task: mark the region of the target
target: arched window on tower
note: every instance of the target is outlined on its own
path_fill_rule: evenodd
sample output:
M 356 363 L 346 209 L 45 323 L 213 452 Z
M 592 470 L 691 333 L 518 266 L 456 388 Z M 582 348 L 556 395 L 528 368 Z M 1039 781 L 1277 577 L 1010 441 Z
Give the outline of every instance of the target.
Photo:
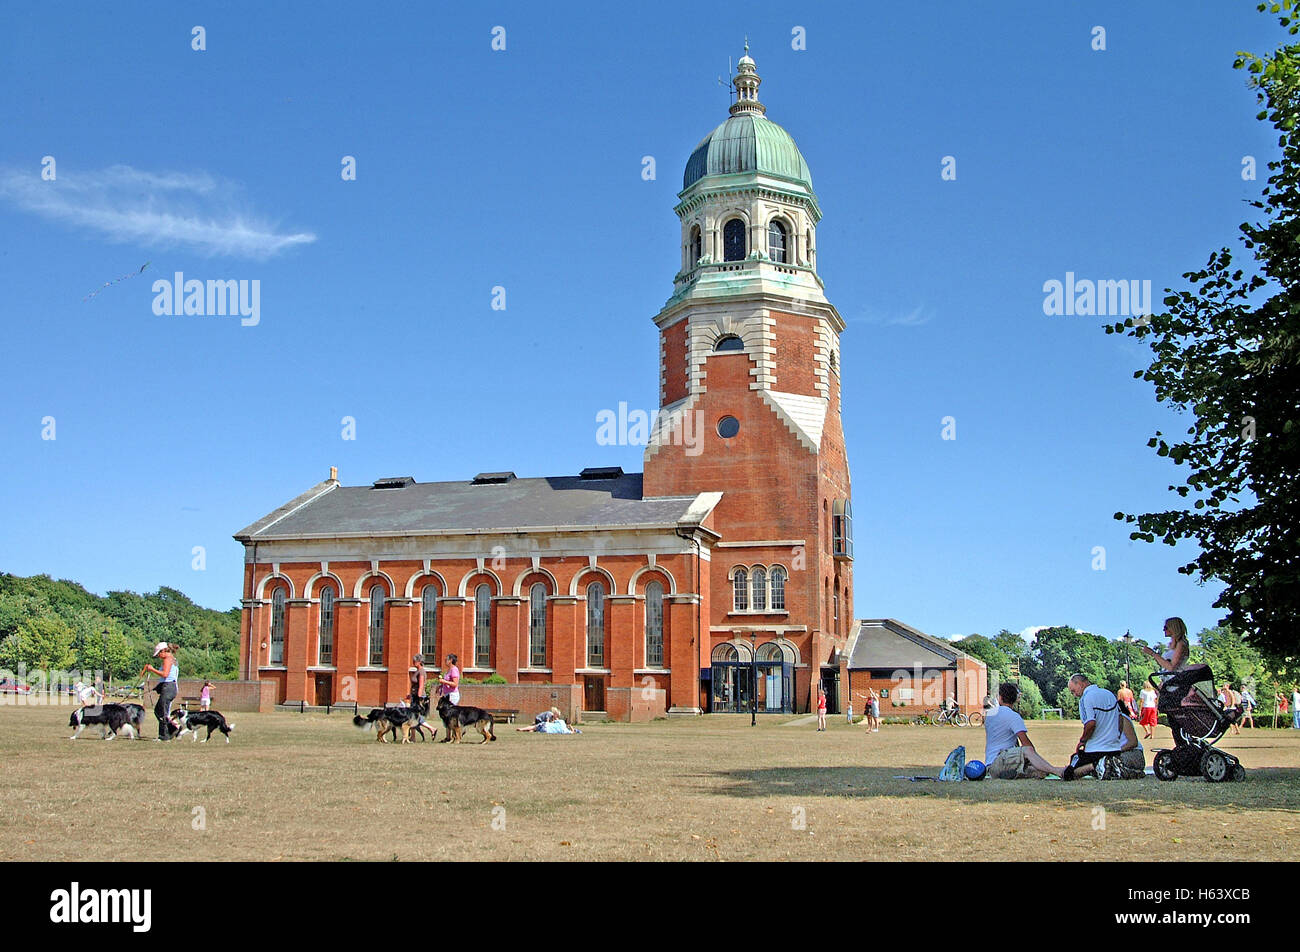
M 832 510 L 833 542 L 833 556 L 837 558 L 851 560 L 853 556 L 852 514 L 851 503 L 848 499 L 840 499 L 835 501 Z
M 743 567 L 739 567 L 734 570 L 733 577 L 733 610 L 739 612 L 748 610 L 749 603 L 748 598 L 748 571 Z
M 775 263 L 786 263 L 788 259 L 788 233 L 784 225 L 780 221 L 774 220 L 769 224 L 768 235 L 768 258 Z
M 785 611 L 785 594 L 786 570 L 780 566 L 774 566 L 770 572 L 771 611 Z
M 702 237 L 700 228 L 697 224 L 690 229 L 689 246 L 689 257 L 688 268 L 695 268 L 703 255 L 702 246 Z
M 719 338 L 714 347 L 715 352 L 744 351 L 744 342 L 739 336 L 732 334 Z
M 747 253 L 746 230 L 745 222 L 737 217 L 726 222 L 723 231 L 724 261 L 741 261 L 745 259 Z

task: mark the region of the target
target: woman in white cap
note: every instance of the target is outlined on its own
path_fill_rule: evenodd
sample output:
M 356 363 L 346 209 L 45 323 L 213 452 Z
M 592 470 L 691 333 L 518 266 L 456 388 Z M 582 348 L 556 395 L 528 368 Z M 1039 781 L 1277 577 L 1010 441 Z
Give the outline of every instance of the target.
M 175 659 L 176 646 L 161 641 L 155 647 L 153 656 L 161 658 L 162 670 L 147 664 L 141 674 L 141 678 L 150 673 L 160 676 L 160 682 L 155 688 L 159 696 L 154 712 L 158 720 L 158 740 L 170 740 L 172 735 L 172 726 L 170 720 L 170 709 L 177 693 L 178 666 Z

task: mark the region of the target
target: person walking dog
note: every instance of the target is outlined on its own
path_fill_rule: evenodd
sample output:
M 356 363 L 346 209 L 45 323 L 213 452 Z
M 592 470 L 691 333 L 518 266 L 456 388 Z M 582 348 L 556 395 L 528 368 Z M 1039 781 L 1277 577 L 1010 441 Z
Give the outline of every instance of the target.
M 172 736 L 172 726 L 170 720 L 170 710 L 177 693 L 178 666 L 174 657 L 179 646 L 161 642 L 155 646 L 153 657 L 160 658 L 161 670 L 147 663 L 140 675 L 142 678 L 151 673 L 158 675 L 160 680 L 155 689 L 160 696 L 153 711 L 158 721 L 158 740 L 169 740 Z

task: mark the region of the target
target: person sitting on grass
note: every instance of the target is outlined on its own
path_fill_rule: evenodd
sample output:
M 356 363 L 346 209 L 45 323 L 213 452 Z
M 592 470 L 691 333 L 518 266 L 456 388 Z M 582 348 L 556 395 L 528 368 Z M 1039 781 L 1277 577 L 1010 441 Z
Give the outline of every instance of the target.
M 562 719 L 561 711 L 556 707 L 552 707 L 550 710 L 541 712 L 535 716 L 534 724 L 526 727 L 516 728 L 517 732 L 538 732 L 543 724 Z
M 1062 769 L 1052 765 L 1039 755 L 1029 738 L 1024 720 L 1013 708 L 1019 697 L 1019 689 L 1012 683 L 1003 681 L 998 690 L 1000 705 L 988 709 L 985 717 L 986 747 L 985 754 L 986 776 L 992 779 L 1043 779 L 1049 775 L 1061 775 Z
M 1068 687 L 1072 694 L 1079 699 L 1080 719 L 1083 723 L 1083 730 L 1070 763 L 1061 775 L 1063 780 L 1073 780 L 1096 772 L 1098 763 L 1111 756 L 1120 754 L 1126 740 L 1119 721 L 1124 720 L 1117 697 L 1110 691 L 1092 683 L 1084 674 L 1075 674 L 1069 679 Z

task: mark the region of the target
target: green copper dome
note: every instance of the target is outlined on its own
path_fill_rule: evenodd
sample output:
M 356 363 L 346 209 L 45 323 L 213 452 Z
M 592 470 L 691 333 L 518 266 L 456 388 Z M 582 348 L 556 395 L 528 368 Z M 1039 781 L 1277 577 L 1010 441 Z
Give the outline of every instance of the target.
M 752 172 L 768 174 L 797 181 L 812 189 L 811 175 L 807 164 L 792 138 L 782 127 L 760 115 L 743 112 L 726 120 L 701 141 L 691 155 L 685 168 L 683 191 L 705 176 Z

